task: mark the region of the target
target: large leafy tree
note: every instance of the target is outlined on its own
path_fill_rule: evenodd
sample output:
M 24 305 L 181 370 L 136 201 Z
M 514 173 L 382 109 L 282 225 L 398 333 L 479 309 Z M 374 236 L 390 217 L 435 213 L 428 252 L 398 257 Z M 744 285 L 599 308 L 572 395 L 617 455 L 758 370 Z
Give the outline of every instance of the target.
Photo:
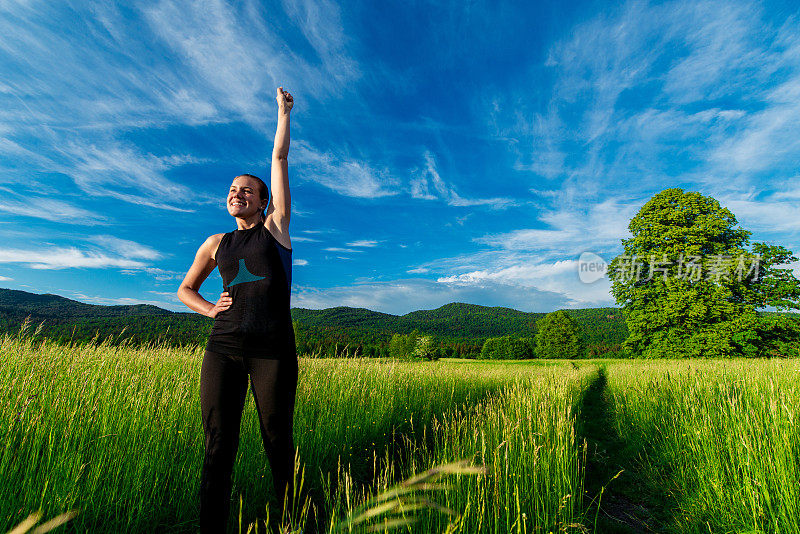
M 541 358 L 580 358 L 585 356 L 586 348 L 582 333 L 575 320 L 565 310 L 559 310 L 547 314 L 537 322 L 537 332 L 535 337 L 536 355 Z
M 630 334 L 623 346 L 635 355 L 655 357 L 762 355 L 787 348 L 786 343 L 795 343 L 800 337 L 800 331 L 795 321 L 783 316 L 764 317 L 757 313 L 757 309 L 772 306 L 781 309 L 799 309 L 800 284 L 790 269 L 779 267 L 798 260 L 782 246 L 748 242 L 751 232 L 739 227 L 734 214 L 713 198 L 672 187 L 654 195 L 629 222 L 631 238 L 622 240 L 625 253 L 613 259 L 608 269 L 612 280 L 612 293 L 623 310 Z

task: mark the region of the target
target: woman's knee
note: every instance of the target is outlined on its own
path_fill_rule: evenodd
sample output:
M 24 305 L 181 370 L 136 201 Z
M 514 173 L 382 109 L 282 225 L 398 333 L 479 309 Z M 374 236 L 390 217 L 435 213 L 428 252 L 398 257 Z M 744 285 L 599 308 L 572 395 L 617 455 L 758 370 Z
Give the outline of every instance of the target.
M 272 447 L 284 447 L 292 444 L 292 434 L 293 430 L 292 419 L 292 415 L 284 413 L 271 413 L 269 414 L 264 414 L 261 419 L 262 433 L 264 437 Z
M 238 442 L 239 438 L 238 433 L 231 433 L 227 434 L 216 429 L 212 429 L 205 434 L 205 446 L 204 465 L 214 468 L 226 468 L 233 465 L 238 448 Z

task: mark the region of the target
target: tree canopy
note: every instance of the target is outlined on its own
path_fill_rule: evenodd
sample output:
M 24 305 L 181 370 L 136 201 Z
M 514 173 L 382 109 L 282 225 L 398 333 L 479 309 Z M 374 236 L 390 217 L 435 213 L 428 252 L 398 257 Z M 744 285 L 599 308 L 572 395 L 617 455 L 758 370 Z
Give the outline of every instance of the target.
M 541 358 L 581 358 L 585 356 L 586 350 L 585 343 L 580 330 L 575 320 L 564 310 L 553 311 L 537 322 L 537 332 L 535 338 L 536 354 Z
M 769 305 L 781 309 L 799 309 L 800 284 L 790 269 L 779 267 L 797 260 L 790 251 L 781 246 L 749 242 L 751 232 L 739 227 L 735 215 L 714 198 L 672 187 L 654 195 L 629 222 L 632 238 L 622 240 L 625 252 L 612 260 L 608 271 L 612 281 L 612 293 L 623 310 L 630 334 L 623 347 L 636 355 L 654 357 L 763 355 L 774 349 L 786 350 L 786 344 L 800 340 L 800 332 L 795 321 L 783 316 L 765 318 L 756 311 Z

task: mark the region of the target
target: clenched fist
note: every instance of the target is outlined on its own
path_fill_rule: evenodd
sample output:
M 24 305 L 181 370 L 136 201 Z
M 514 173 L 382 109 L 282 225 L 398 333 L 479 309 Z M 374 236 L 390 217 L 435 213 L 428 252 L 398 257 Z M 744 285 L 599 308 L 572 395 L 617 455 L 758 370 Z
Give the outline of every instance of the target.
M 278 105 L 280 111 L 287 113 L 289 113 L 293 106 L 293 98 L 288 91 L 284 91 L 282 87 L 277 87 L 277 93 L 276 98 Z

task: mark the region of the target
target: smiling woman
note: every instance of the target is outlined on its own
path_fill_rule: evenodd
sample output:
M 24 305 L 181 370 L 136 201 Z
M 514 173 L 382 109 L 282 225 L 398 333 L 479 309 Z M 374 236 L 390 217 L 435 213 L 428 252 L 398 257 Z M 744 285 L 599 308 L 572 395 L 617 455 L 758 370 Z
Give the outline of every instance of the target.
M 205 450 L 200 489 L 200 532 L 205 533 L 225 533 L 231 494 L 231 476 L 239 441 L 239 427 L 249 380 L 259 416 L 263 443 L 271 468 L 274 488 L 281 514 L 293 492 L 292 483 L 295 450 L 292 435 L 298 364 L 290 310 L 292 250 L 288 229 L 290 214 L 290 195 L 288 181 L 289 119 L 293 97 L 280 86 L 277 90 L 278 120 L 273 151 L 271 177 L 272 201 L 266 183 L 252 174 L 243 174 L 234 178 L 227 195 L 227 211 L 236 219 L 237 229 L 227 233 L 211 235 L 200 247 L 193 263 L 178 291 L 178 296 L 190 309 L 215 319 L 201 366 L 200 391 Z M 207 302 L 199 293 L 200 286 L 216 266 L 219 270 L 225 289 L 216 303 Z

